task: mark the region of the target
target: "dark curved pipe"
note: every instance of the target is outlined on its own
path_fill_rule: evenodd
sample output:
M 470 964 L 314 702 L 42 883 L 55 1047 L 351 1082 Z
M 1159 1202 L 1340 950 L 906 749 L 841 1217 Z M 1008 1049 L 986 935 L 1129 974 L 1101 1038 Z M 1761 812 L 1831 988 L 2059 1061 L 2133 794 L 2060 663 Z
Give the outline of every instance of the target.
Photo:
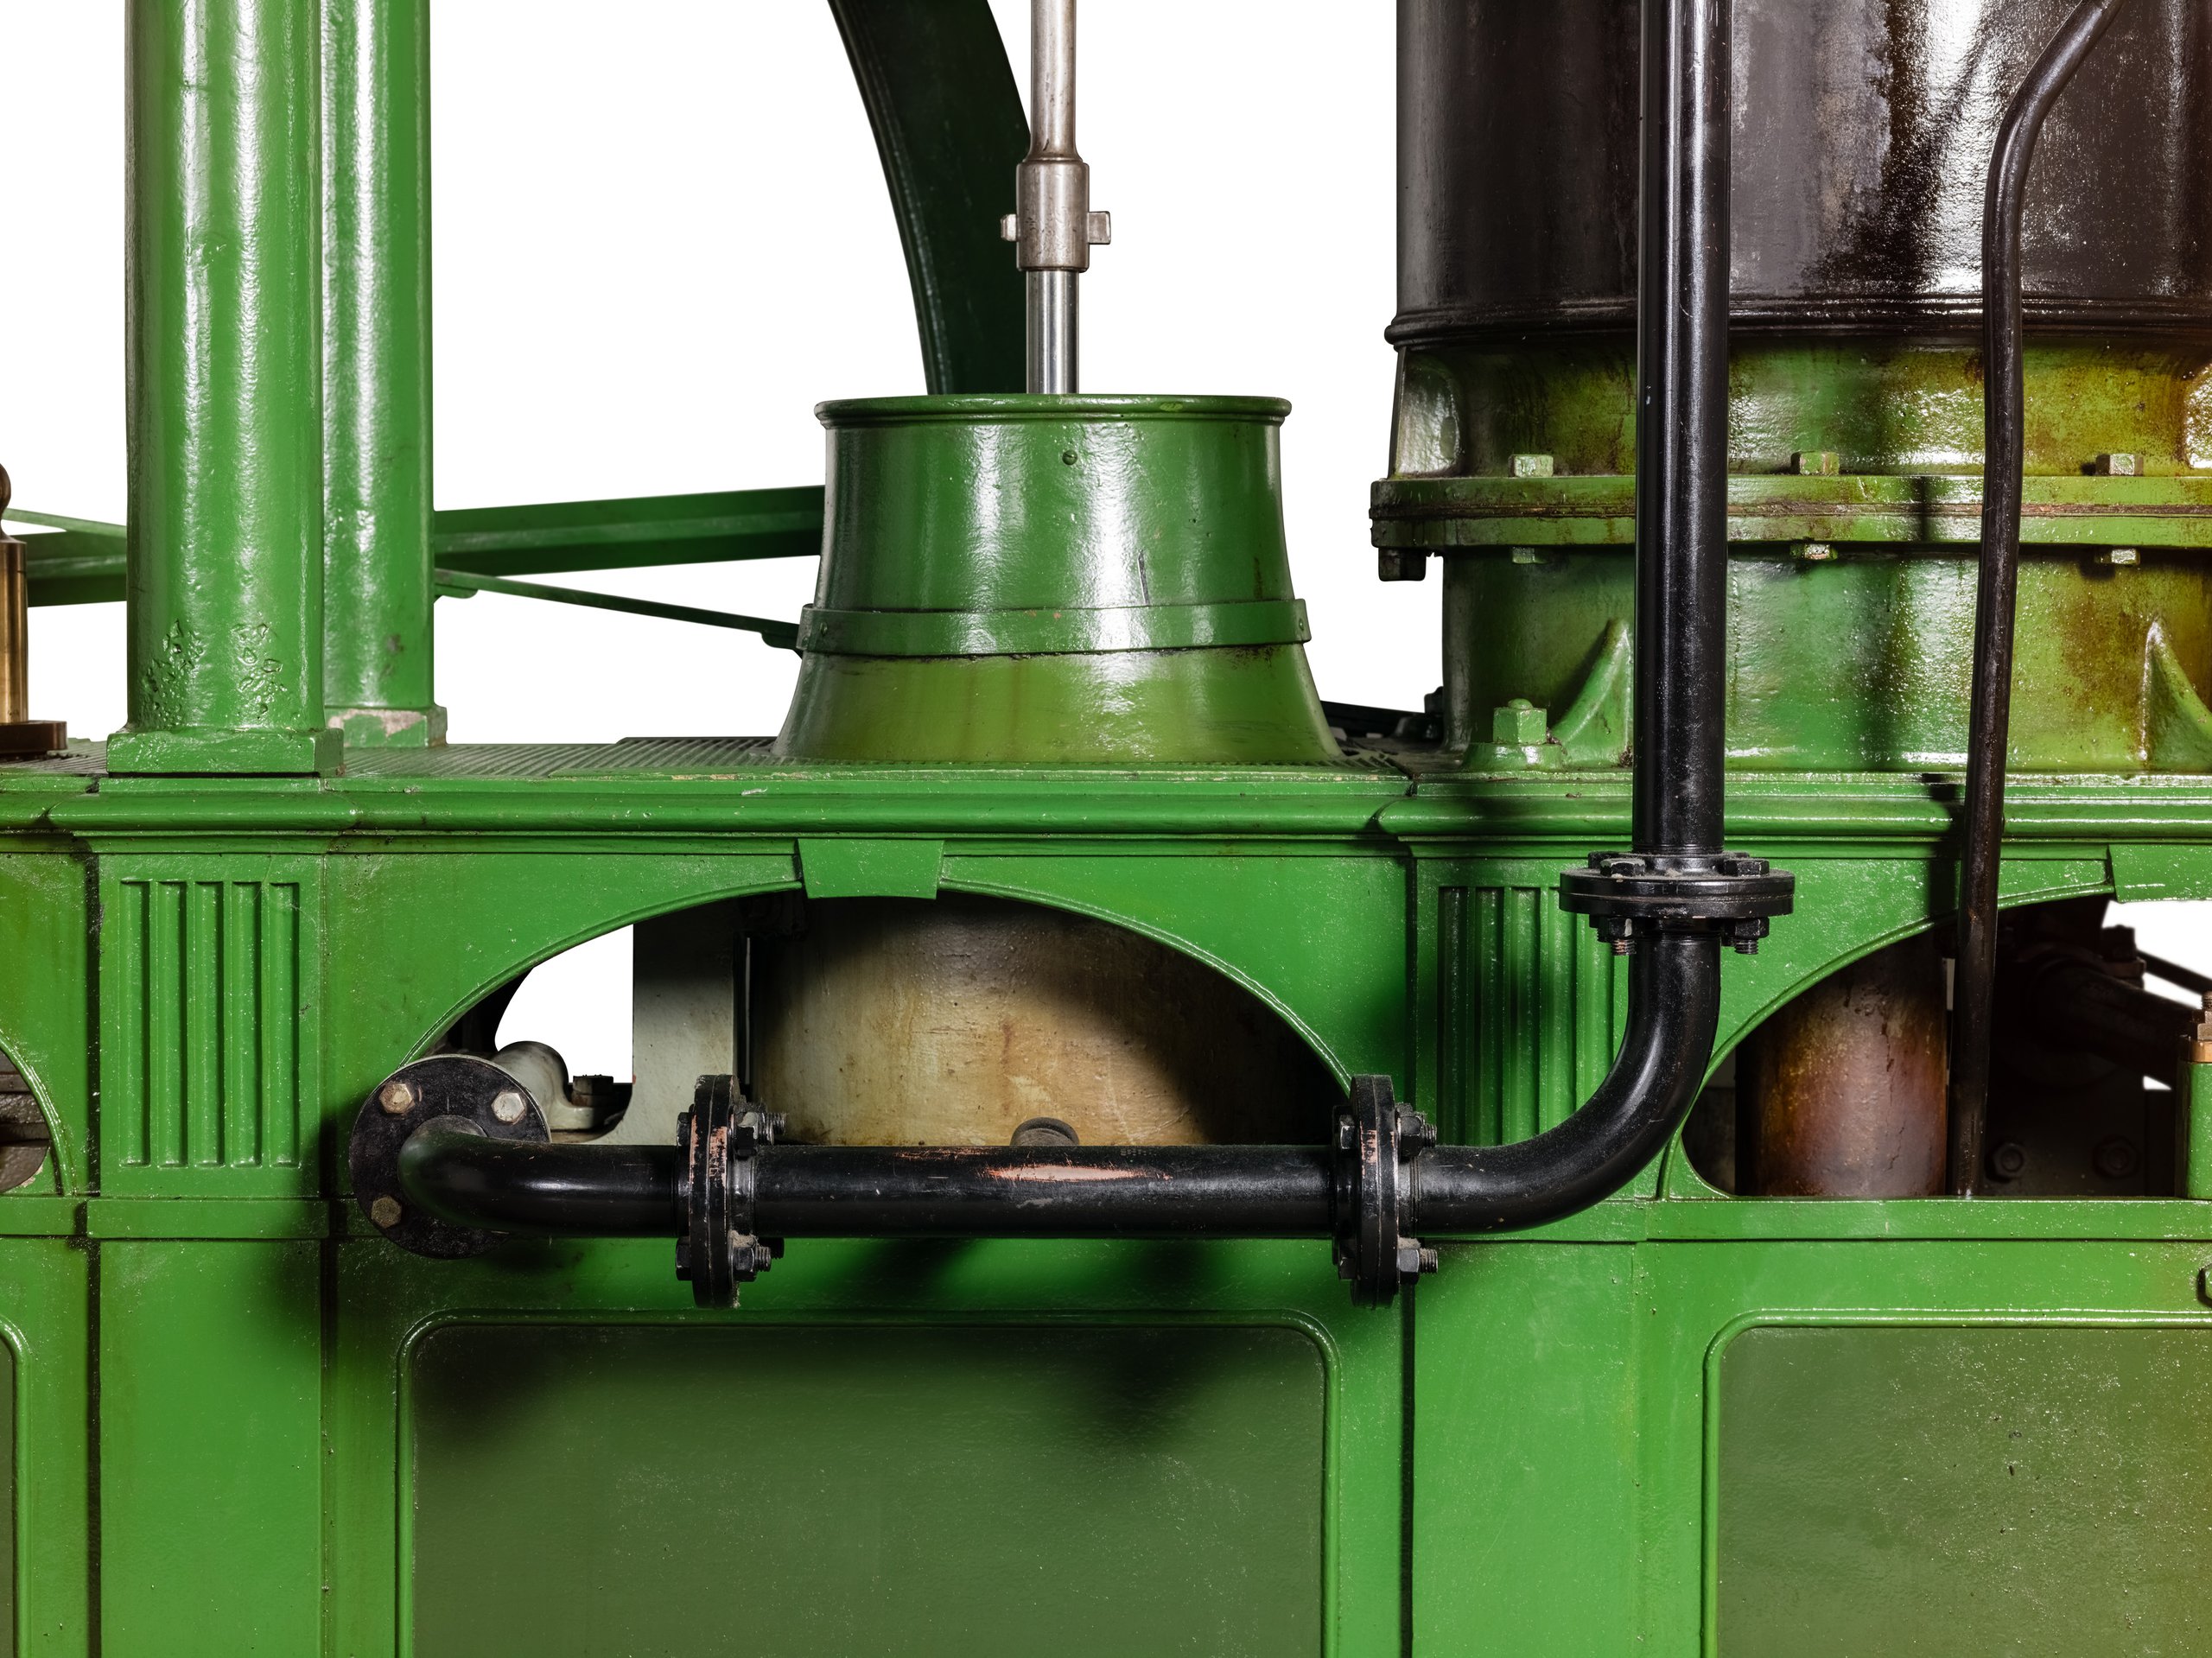
M 1412 1226 L 1441 1233 L 1471 1233 L 1530 1227 L 1573 1213 L 1621 1190 L 1663 1148 L 1695 1100 L 1710 1058 L 1719 1011 L 1719 941 L 1707 937 L 1662 935 L 1643 943 L 1631 962 L 1627 1032 L 1613 1066 L 1591 1099 L 1565 1121 L 1530 1140 L 1493 1147 L 1440 1147 L 1422 1153 L 1410 1164 Z
M 1974 651 L 1963 823 L 1961 885 L 1949 1100 L 1949 1179 L 1955 1195 L 1973 1196 L 1979 1182 L 1986 1119 L 1993 1013 L 1996 936 L 2024 450 L 2021 245 L 2025 194 L 2036 144 L 2047 114 L 2126 0 L 2083 0 L 2037 61 L 2005 111 L 1992 156 L 1986 194 L 1983 246 L 1985 460 Z
M 1723 849 L 1728 180 L 1729 7 L 1707 0 L 1647 0 L 1644 41 L 1644 209 L 1639 364 L 1634 841 L 1639 853 L 1712 854 Z M 1348 1220 L 1333 1154 L 1319 1147 L 907 1148 L 766 1146 L 749 1157 L 753 1226 L 760 1236 L 1328 1236 Z M 1679 1127 L 1702 1083 L 1718 1021 L 1719 938 L 1711 933 L 1656 932 L 1640 938 L 1630 967 L 1627 1031 L 1610 1073 L 1585 1106 L 1557 1128 L 1514 1146 L 1430 1148 L 1409 1162 L 1408 1224 L 1443 1234 L 1537 1226 L 1611 1196 L 1649 1165 Z M 496 1143 L 434 1126 L 417 1130 L 399 1155 L 403 1195 L 448 1222 L 499 1230 L 664 1236 L 679 1230 L 677 1155 L 671 1149 Z

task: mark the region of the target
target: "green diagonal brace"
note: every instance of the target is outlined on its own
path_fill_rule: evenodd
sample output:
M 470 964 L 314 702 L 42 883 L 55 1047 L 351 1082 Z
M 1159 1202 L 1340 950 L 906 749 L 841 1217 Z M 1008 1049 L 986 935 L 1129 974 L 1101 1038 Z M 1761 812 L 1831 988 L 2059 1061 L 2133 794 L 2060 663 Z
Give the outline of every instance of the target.
M 818 486 L 752 491 L 439 511 L 433 519 L 433 551 L 441 570 L 499 576 L 812 556 L 820 550 L 823 495 Z M 30 599 L 35 605 L 117 601 L 124 597 L 124 527 L 10 507 L 8 520 L 57 532 L 27 537 Z

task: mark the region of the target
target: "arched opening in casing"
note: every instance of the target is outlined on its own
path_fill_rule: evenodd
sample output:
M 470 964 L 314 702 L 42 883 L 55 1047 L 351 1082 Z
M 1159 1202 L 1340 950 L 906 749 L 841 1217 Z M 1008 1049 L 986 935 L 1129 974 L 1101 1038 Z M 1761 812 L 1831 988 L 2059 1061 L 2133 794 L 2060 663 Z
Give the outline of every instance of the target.
M 629 931 L 627 983 L 616 980 L 624 955 L 612 933 L 572 948 L 482 1000 L 440 1045 L 495 1056 L 530 1086 L 557 1136 L 667 1144 L 701 1075 L 730 1074 L 745 1096 L 787 1118 L 786 1138 L 799 1142 L 890 1145 L 991 1145 L 1063 1128 L 1084 1144 L 1317 1143 L 1342 1092 L 1329 1064 L 1275 1007 L 1214 965 L 1124 925 L 1048 905 L 949 890 L 934 899 L 809 899 L 794 891 L 723 900 L 639 921 Z M 607 1068 L 607 1010 L 626 1001 L 629 1013 L 628 1074 Z

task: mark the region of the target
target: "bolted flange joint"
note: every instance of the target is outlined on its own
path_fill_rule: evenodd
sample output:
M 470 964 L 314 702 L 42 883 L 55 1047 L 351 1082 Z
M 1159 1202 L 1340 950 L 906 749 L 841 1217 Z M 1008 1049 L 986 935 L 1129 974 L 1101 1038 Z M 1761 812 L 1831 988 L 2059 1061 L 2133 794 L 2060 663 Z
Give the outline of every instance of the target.
M 527 1089 L 509 1071 L 487 1059 L 470 1054 L 439 1053 L 410 1062 L 385 1079 L 360 1107 L 348 1145 L 349 1172 L 357 1204 L 369 1222 L 388 1239 L 415 1254 L 435 1259 L 461 1259 L 482 1254 L 502 1242 L 502 1234 L 489 1229 L 461 1225 L 431 1213 L 405 1197 L 401 1173 L 401 1153 L 410 1137 L 425 1127 L 461 1131 L 489 1139 L 544 1145 L 550 1138 L 543 1113 Z
M 1713 935 L 1746 955 L 1754 954 L 1773 917 L 1792 911 L 1795 877 L 1772 868 L 1764 859 L 1726 851 L 1719 854 L 1596 853 L 1585 865 L 1561 872 L 1559 903 L 1568 912 L 1588 915 L 1599 937 L 1611 943 L 1617 953 L 1627 954 L 1640 938 L 1656 933 Z
M 1437 1269 L 1438 1252 L 1404 1233 L 1411 1160 L 1436 1143 L 1436 1130 L 1420 1112 L 1399 1106 L 1388 1076 L 1355 1076 L 1346 1105 L 1338 1115 L 1333 1143 L 1337 1223 L 1332 1247 L 1338 1275 L 1350 1285 L 1355 1305 L 1388 1306 L 1402 1286 Z
M 696 1303 L 702 1308 L 725 1309 L 737 1306 L 739 1285 L 752 1281 L 784 1253 L 782 1239 L 760 1239 L 754 1231 L 755 1154 L 773 1142 L 785 1122 L 780 1115 L 764 1112 L 735 1098 L 728 1075 L 698 1077 L 692 1109 L 677 1117 L 678 1182 L 677 1198 L 684 1228 L 677 1242 L 677 1277 L 691 1284 Z

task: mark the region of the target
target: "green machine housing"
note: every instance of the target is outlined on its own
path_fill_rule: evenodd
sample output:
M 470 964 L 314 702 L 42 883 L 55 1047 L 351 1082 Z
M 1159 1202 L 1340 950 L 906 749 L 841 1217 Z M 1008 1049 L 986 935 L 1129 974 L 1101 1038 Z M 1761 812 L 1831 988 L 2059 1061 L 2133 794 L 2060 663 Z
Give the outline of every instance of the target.
M 879 144 L 912 275 L 930 396 L 826 405 L 828 488 L 434 512 L 429 445 L 428 0 L 131 0 L 129 530 L 16 509 L 31 605 L 128 599 L 130 724 L 106 741 L 0 763 L 1 1629 L 35 1655 L 961 1654 L 2126 1654 L 2212 1650 L 2196 1568 L 2212 1509 L 2212 1094 L 2188 967 L 2145 960 L 2107 901 L 2212 897 L 2212 22 L 2183 0 L 2132 0 L 2049 121 L 2028 200 L 2024 506 L 1986 1166 L 1945 1169 L 1947 1042 L 1982 488 L 1981 181 L 2005 102 L 2074 9 L 2058 0 L 1733 0 L 1725 693 L 1728 839 L 1796 874 L 1796 911 L 1725 971 L 1711 1064 L 1688 1125 L 1614 1195 L 1529 1230 L 1422 1236 L 1436 1267 L 1380 1307 L 1351 1304 L 1318 1236 L 799 1238 L 728 1307 L 701 1307 L 661 1237 L 513 1236 L 455 1260 L 395 1246 L 412 1216 L 348 1172 L 356 1121 L 412 1109 L 411 1066 L 479 1066 L 556 1151 L 669 1147 L 701 1074 L 723 1073 L 800 1148 L 1298 1147 L 1323 1141 L 1354 1077 L 1387 1077 L 1454 1148 L 1520 1143 L 1570 1120 L 1614 1059 L 1633 962 L 1555 901 L 1560 871 L 1628 838 L 1634 749 L 1639 8 L 1610 0 L 1400 0 L 1400 381 L 1373 530 L 1385 579 L 1440 576 L 1446 650 L 1433 707 L 1395 715 L 1318 700 L 1282 527 L 1274 401 L 1024 394 L 1021 281 L 996 223 L 1030 135 L 983 0 L 831 0 Z M 448 744 L 431 679 L 435 600 L 480 589 L 661 612 L 801 651 L 801 684 L 779 735 L 521 747 Z M 533 966 L 634 925 L 637 1077 L 571 1078 L 550 1047 L 498 1041 L 501 1011 Z M 526 577 L 821 553 L 817 602 L 795 623 L 605 600 Z

